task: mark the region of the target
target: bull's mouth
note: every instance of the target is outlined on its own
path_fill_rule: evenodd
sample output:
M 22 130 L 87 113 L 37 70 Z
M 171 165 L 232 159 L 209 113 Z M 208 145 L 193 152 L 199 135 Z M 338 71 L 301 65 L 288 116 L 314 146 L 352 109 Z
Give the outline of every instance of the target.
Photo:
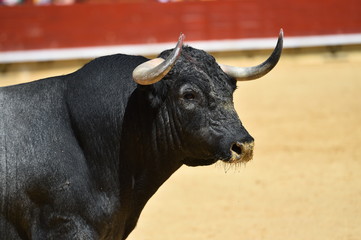
M 218 159 L 213 159 L 214 158 L 210 159 L 185 159 L 184 162 L 187 166 L 192 166 L 190 167 L 199 166 L 206 166 L 211 165 L 218 161 Z
M 231 164 L 246 163 L 252 159 L 253 155 L 254 142 L 249 142 L 243 143 L 237 142 L 231 145 L 230 151 L 227 155 L 229 156 L 223 156 L 223 157 L 219 155 L 214 157 L 215 158 L 201 159 L 191 158 L 187 158 L 182 162 L 188 166 L 205 166 L 213 164 L 219 160 L 220 160 L 228 164 Z
M 229 159 L 225 160 L 223 160 L 224 162 L 232 164 L 235 163 L 245 163 L 249 161 L 253 158 L 253 154 L 254 142 L 249 142 L 243 143 L 237 142 L 233 144 L 230 150 L 231 155 Z

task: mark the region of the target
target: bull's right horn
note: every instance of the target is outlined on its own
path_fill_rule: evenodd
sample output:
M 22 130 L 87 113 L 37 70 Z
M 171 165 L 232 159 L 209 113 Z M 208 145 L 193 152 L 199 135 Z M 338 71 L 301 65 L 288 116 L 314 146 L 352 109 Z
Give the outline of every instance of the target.
M 269 58 L 264 62 L 259 65 L 251 67 L 237 67 L 225 65 L 220 65 L 221 68 L 225 73 L 239 81 L 251 80 L 259 78 L 263 76 L 273 69 L 276 65 L 278 62 L 281 55 L 282 50 L 283 46 L 283 31 L 281 28 L 279 35 L 278 41 L 276 46 L 273 52 Z
M 141 85 L 150 85 L 155 83 L 161 80 L 171 69 L 174 65 L 181 53 L 184 38 L 186 37 L 182 33 L 179 38 L 178 42 L 176 46 L 166 60 L 162 58 L 156 58 L 143 63 L 136 67 L 133 71 L 133 80 L 137 83 Z

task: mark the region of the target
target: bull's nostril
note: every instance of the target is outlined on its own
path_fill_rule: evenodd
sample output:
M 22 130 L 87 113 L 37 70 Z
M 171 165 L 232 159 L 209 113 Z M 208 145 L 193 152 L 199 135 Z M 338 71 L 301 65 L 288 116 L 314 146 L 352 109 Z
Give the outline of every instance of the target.
M 233 144 L 231 148 L 231 150 L 238 154 L 239 155 L 243 154 L 242 153 L 242 144 L 238 142 L 237 142 Z
M 253 155 L 253 152 L 254 142 L 247 142 L 243 143 L 237 142 L 233 144 L 232 145 L 230 150 L 231 154 L 230 162 L 232 163 L 243 162 L 247 162 L 252 159 Z

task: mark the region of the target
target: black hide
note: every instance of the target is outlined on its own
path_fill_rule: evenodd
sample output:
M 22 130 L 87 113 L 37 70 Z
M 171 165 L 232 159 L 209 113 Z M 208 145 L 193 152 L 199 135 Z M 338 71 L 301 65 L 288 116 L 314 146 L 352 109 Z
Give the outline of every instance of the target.
M 236 142 L 252 142 L 252 138 L 243 127 L 234 109 L 232 97 L 237 83 L 221 70 L 213 57 L 202 51 L 184 46 L 181 56 L 173 68 L 163 80 L 150 86 L 138 86 L 132 79 L 132 72 L 135 67 L 149 59 L 140 56 L 116 55 L 102 57 L 94 60 L 72 74 L 45 79 L 25 84 L 0 88 L 0 239 L 125 239 L 133 229 L 145 204 L 167 178 L 183 164 L 194 166 L 211 164 L 218 160 L 228 161 L 231 157 L 230 148 Z M 165 58 L 171 51 L 165 51 L 160 56 Z

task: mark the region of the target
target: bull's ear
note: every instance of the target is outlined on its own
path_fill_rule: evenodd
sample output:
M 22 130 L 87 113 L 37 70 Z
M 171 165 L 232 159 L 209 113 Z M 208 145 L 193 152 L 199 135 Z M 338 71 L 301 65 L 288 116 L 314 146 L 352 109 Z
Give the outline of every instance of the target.
M 145 98 L 146 104 L 147 104 L 152 108 L 157 108 L 161 106 L 159 105 L 162 105 L 166 98 L 167 92 L 167 87 L 165 83 L 161 81 L 160 82 L 150 85 L 144 86 L 146 85 L 138 85 L 138 89 L 142 92 L 142 94 Z

